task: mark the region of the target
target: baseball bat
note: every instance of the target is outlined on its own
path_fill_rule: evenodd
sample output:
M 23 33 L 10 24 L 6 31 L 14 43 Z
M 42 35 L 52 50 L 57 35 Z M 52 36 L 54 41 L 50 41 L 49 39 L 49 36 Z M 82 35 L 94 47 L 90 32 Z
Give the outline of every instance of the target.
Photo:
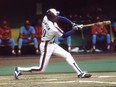
M 89 27 L 95 25 L 99 25 L 103 24 L 106 25 L 110 25 L 111 23 L 111 21 L 109 20 L 107 21 L 105 21 L 93 23 L 89 24 L 83 25 L 83 27 Z

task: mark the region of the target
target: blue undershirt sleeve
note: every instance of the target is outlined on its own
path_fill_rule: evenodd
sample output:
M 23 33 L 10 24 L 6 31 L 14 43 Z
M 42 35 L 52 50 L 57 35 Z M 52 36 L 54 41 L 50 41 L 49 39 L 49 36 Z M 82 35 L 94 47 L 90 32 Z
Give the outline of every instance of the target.
M 65 33 L 64 32 L 62 37 L 64 38 L 67 38 L 69 36 L 73 33 L 75 32 L 75 30 L 71 30 Z

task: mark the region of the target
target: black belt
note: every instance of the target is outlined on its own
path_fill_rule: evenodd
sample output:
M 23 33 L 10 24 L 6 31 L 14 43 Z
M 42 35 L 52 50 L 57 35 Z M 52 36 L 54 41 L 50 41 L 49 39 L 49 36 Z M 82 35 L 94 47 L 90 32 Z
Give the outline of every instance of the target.
M 52 42 L 46 41 L 42 41 L 40 42 L 45 42 L 46 43 L 47 42 L 51 44 L 55 42 L 54 41 Z

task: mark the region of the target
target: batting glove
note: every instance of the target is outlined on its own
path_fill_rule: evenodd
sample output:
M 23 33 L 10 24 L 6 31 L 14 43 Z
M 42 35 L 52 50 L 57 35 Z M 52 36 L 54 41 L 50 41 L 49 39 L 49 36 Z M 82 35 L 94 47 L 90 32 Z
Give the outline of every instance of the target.
M 83 24 L 79 24 L 81 25 L 78 25 L 79 30 L 83 29 L 84 25 L 83 27 Z
M 72 27 L 74 30 L 78 30 L 78 24 L 73 23 Z
M 78 25 L 78 24 L 73 23 L 73 29 L 76 30 L 80 30 L 84 27 L 83 24 Z

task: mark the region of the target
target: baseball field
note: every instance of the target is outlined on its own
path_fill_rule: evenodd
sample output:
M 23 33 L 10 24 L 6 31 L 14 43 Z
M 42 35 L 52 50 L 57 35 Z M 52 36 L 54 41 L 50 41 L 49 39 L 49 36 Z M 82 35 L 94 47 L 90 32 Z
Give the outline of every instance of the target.
M 20 56 L 4 56 L 6 57 L 0 56 L 0 87 L 116 87 L 116 53 L 95 53 L 93 54 L 72 54 L 77 63 L 83 71 L 87 71 L 92 74 L 92 77 L 90 78 L 77 78 L 77 75 L 64 59 L 57 56 L 52 56 L 50 62 L 46 71 L 44 72 L 46 73 L 40 73 L 36 72 L 30 73 L 29 72 L 23 73 L 22 74 L 19 78 L 19 80 L 15 80 L 13 76 L 15 66 L 25 66 L 23 67 L 38 66 L 39 64 L 39 55 Z

